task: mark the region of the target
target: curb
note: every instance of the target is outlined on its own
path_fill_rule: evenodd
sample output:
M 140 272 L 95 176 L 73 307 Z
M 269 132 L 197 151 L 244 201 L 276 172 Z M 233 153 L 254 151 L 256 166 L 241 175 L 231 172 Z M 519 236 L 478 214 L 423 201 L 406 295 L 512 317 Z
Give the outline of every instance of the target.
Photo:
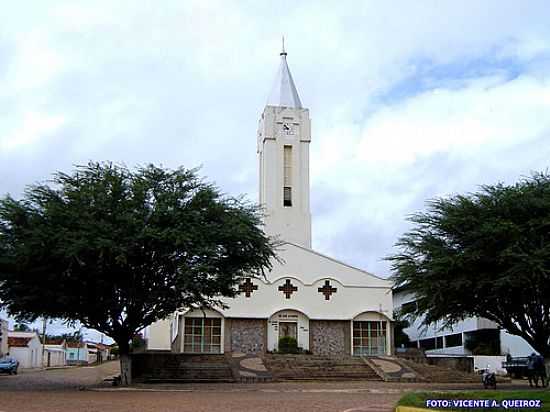
M 428 412 L 426 411 L 433 412 L 441 412 L 441 411 L 433 409 L 429 409 L 413 407 L 403 406 L 399 406 L 395 408 L 395 412 Z

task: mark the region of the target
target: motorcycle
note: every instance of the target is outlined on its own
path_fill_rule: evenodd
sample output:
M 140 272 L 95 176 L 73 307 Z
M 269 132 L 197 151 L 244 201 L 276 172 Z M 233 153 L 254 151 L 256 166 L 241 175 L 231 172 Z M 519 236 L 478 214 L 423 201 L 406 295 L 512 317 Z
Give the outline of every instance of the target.
M 490 371 L 489 367 L 480 370 L 481 377 L 482 383 L 485 389 L 492 388 L 496 390 L 496 375 L 495 373 Z

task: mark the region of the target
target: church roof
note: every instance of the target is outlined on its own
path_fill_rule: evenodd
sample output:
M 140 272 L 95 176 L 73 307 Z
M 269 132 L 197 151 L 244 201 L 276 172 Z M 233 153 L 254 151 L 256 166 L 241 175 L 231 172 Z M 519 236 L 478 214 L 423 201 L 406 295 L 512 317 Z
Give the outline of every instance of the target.
M 267 105 L 274 106 L 294 108 L 302 108 L 302 104 L 295 85 L 286 60 L 287 53 L 286 52 L 283 44 L 283 48 L 280 54 L 281 60 L 280 66 L 267 102 Z
M 348 268 L 366 275 L 370 276 L 375 279 L 380 281 L 387 282 L 386 287 L 391 287 L 391 282 L 388 278 L 383 278 L 365 270 L 356 267 L 329 256 L 326 255 L 314 250 L 292 242 L 284 241 L 283 244 L 291 245 L 295 247 L 303 250 L 307 252 L 318 256 L 334 263 Z

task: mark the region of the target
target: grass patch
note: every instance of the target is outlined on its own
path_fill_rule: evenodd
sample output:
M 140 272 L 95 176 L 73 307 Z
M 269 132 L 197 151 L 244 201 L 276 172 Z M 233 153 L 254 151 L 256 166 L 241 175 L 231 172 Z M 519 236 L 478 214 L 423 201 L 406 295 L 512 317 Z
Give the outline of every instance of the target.
M 453 400 L 478 399 L 496 400 L 500 403 L 505 400 L 521 399 L 532 400 L 541 400 L 541 408 L 510 408 L 506 409 L 502 408 L 497 409 L 493 408 L 486 409 L 458 408 L 431 408 L 441 410 L 458 412 L 469 411 L 486 411 L 490 410 L 532 412 L 550 411 L 550 390 L 532 390 L 510 391 L 499 391 L 487 390 L 485 391 L 444 392 L 411 392 L 406 394 L 399 400 L 398 405 L 422 408 L 426 408 L 426 400 L 431 399 Z

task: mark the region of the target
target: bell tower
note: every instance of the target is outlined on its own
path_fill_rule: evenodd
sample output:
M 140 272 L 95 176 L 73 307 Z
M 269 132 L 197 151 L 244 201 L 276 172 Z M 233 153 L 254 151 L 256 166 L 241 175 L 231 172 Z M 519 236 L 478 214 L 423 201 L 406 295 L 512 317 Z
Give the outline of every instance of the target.
M 277 236 L 281 239 L 311 249 L 311 223 L 309 185 L 309 146 L 311 139 L 309 109 L 303 108 L 286 60 L 287 55 L 283 43 L 280 66 L 272 90 L 260 119 L 257 136 L 257 151 L 259 160 L 260 202 L 266 215 L 264 222 L 264 231 L 271 236 Z

